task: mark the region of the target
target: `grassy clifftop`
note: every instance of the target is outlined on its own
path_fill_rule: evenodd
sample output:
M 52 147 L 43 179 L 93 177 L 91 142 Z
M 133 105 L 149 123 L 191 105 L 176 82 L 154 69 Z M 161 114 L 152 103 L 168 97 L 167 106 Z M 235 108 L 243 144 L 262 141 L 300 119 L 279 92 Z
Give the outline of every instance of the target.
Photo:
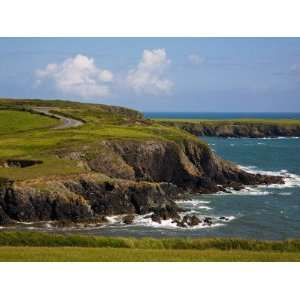
M 248 118 L 226 119 L 218 119 L 214 120 L 206 119 L 198 119 L 178 118 L 153 118 L 153 120 L 162 122 L 187 123 L 199 124 L 208 125 L 216 125 L 214 126 L 221 125 L 243 125 L 247 124 L 264 125 L 280 125 L 284 126 L 293 125 L 300 125 L 300 120 L 296 119 L 270 119 L 252 118 Z
M 78 174 L 86 171 L 83 167 L 71 161 L 58 157 L 59 151 L 70 152 L 84 148 L 96 148 L 100 151 L 100 142 L 106 140 L 153 140 L 181 142 L 186 139 L 199 143 L 201 142 L 189 134 L 176 128 L 166 126 L 150 121 L 145 121 L 140 113 L 136 111 L 120 107 L 54 100 L 50 101 L 40 100 L 26 100 L 0 99 L 0 162 L 15 159 L 40 160 L 44 163 L 27 168 L 0 168 L 0 177 L 20 180 L 52 175 Z M 56 119 L 41 115 L 31 109 L 36 107 L 48 107 L 52 112 L 83 121 L 84 125 L 79 127 L 57 130 L 53 129 L 60 121 Z
M 294 136 L 300 137 L 300 120 L 284 119 L 280 120 L 270 119 L 243 119 L 221 120 L 188 119 L 177 119 L 155 119 L 156 121 L 166 125 L 172 125 L 185 130 L 195 135 L 202 136 L 236 137 L 243 137 L 256 138 L 285 136 L 289 137 Z

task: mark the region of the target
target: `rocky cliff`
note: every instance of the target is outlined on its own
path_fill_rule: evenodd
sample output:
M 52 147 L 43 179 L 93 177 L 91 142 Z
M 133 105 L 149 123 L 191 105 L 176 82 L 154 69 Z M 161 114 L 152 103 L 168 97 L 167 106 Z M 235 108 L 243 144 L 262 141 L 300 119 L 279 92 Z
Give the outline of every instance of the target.
M 175 122 L 163 122 L 166 124 L 178 127 L 198 136 L 204 136 L 227 137 L 238 137 L 259 138 L 270 137 L 268 138 L 281 137 L 300 137 L 300 124 L 288 124 L 277 122 L 279 123 L 263 123 L 255 122 L 257 123 L 249 122 L 235 122 L 231 121 L 225 122 L 218 121 L 210 122 Z
M 151 140 L 142 141 L 126 140 L 109 140 L 99 142 L 98 146 L 79 148 L 75 151 L 66 151 L 62 149 L 57 152 L 58 157 L 69 160 L 84 167 L 86 171 L 82 174 L 71 176 L 56 176 L 39 178 L 34 180 L 12 181 L 3 179 L 0 183 L 0 224 L 8 224 L 17 221 L 69 220 L 74 222 L 83 221 L 104 221 L 106 215 L 121 214 L 144 214 L 152 212 L 162 218 L 178 218 L 179 209 L 173 200 L 179 197 L 183 197 L 183 193 L 190 192 L 210 193 L 222 190 L 227 187 L 238 189 L 244 185 L 282 183 L 282 178 L 276 177 L 250 174 L 243 171 L 232 164 L 221 159 L 212 152 L 207 145 L 193 140 L 183 140 L 179 142 Z
M 0 99 L 0 111 L 3 116 L 0 120 L 0 224 L 5 225 L 17 222 L 48 221 L 61 222 L 105 222 L 107 216 L 118 214 L 127 215 L 123 223 L 130 224 L 133 214 L 152 214 L 151 218 L 157 222 L 163 219 L 173 219 L 178 225 L 183 226 L 191 224 L 196 225 L 200 221 L 194 216 L 182 218 L 180 209 L 173 200 L 185 198 L 190 193 L 211 193 L 233 189 L 240 189 L 245 185 L 283 183 L 282 177 L 257 175 L 246 173 L 233 164 L 223 160 L 213 153 L 206 143 L 185 131 L 172 126 L 145 119 L 139 112 L 120 107 L 64 101 Z M 229 127 L 198 127 L 182 123 L 180 126 L 195 134 L 230 136 L 236 134 L 257 135 L 256 129 Z M 44 122 L 48 121 L 49 112 L 64 120 L 69 126 L 44 127 Z M 70 126 L 74 120 L 81 120 L 79 126 Z M 18 109 L 19 122 L 13 121 Z M 23 129 L 25 123 L 30 125 L 27 130 Z M 35 114 L 45 112 L 42 117 Z M 268 134 L 273 135 L 275 128 Z M 277 129 L 277 134 L 284 135 Z M 296 134 L 290 129 L 291 135 Z

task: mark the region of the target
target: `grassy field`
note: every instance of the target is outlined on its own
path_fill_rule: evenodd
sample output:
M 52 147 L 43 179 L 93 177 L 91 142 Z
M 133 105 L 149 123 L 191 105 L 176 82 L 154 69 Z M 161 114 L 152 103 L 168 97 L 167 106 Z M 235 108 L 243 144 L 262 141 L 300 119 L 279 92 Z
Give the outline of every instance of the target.
M 58 124 L 60 122 L 56 119 L 43 116 L 26 112 L 17 111 L 11 110 L 0 110 L 0 135 L 20 133 L 36 129 L 41 129 L 50 128 Z
M 238 250 L 225 251 L 213 249 L 209 250 L 152 250 L 148 249 L 104 248 L 61 247 L 56 248 L 46 247 L 0 247 L 0 261 L 3 262 L 300 262 L 300 253 L 265 252 Z
M 21 232 L 5 231 L 0 233 L 0 261 L 300 261 L 300 240 L 280 241 L 260 241 L 224 238 L 220 239 L 164 239 L 142 238 L 144 239 L 103 237 L 72 235 L 63 235 L 34 232 Z
M 122 108 L 91 104 L 84 104 L 76 102 L 59 101 L 23 100 L 0 99 L 0 161 L 11 159 L 27 159 L 40 160 L 44 163 L 19 170 L 15 168 L 9 169 L 0 167 L 0 177 L 16 180 L 33 179 L 43 176 L 76 174 L 85 172 L 84 168 L 73 161 L 57 158 L 61 150 L 66 153 L 79 150 L 84 147 L 101 151 L 101 141 L 110 139 L 151 140 L 181 141 L 185 139 L 191 139 L 198 143 L 202 143 L 197 138 L 175 127 L 164 126 L 150 121 L 146 121 L 140 118 L 140 113 Z M 82 120 L 86 123 L 79 127 L 60 130 L 52 129 L 60 121 L 47 117 L 34 113 L 30 113 L 31 107 L 50 106 L 56 113 Z

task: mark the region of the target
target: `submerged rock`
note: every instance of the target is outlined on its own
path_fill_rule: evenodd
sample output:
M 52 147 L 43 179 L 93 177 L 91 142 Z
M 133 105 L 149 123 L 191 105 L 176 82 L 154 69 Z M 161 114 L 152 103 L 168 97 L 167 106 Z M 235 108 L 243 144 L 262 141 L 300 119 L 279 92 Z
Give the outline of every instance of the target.
M 205 223 L 207 225 L 211 226 L 213 223 L 212 218 L 210 217 L 206 217 L 203 219 L 203 223 Z
M 222 217 L 219 217 L 219 219 L 225 221 L 229 221 L 229 218 L 224 216 L 220 216 Z

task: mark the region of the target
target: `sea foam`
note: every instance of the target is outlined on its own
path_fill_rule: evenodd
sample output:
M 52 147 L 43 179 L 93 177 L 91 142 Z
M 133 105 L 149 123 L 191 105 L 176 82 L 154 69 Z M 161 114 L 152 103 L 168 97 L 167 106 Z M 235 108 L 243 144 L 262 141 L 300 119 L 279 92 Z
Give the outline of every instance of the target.
M 259 174 L 273 176 L 282 176 L 284 181 L 284 184 L 272 184 L 267 186 L 270 188 L 277 188 L 281 189 L 283 188 L 300 187 L 300 176 L 296 174 L 291 173 L 287 170 L 283 169 L 279 171 L 266 171 L 258 169 L 256 166 L 245 166 L 239 165 L 240 169 L 241 169 L 249 173 L 255 174 Z

